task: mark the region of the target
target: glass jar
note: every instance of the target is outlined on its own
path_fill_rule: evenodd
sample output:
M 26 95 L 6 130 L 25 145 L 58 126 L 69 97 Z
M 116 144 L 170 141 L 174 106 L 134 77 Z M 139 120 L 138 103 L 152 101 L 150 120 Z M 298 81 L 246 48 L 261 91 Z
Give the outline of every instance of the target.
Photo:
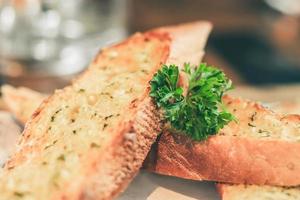
M 63 85 L 75 74 L 83 70 L 97 51 L 103 46 L 117 41 L 126 36 L 127 30 L 127 0 L 69 0 L 65 1 L 57 0 L 2 0 L 0 3 L 0 73 L 5 81 L 17 85 L 25 85 L 40 90 L 50 90 Z

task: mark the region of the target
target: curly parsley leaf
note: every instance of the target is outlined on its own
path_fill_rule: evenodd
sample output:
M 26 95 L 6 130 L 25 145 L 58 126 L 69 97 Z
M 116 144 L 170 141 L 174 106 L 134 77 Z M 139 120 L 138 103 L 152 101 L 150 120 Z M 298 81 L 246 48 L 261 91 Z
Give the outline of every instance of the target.
M 150 82 L 151 88 L 150 95 L 155 101 L 158 107 L 161 108 L 164 114 L 164 118 L 169 122 L 172 128 L 186 134 L 197 141 L 206 139 L 208 136 L 216 134 L 218 131 L 231 121 L 234 120 L 234 116 L 230 113 L 226 111 L 225 107 L 222 103 L 222 97 L 224 93 L 232 88 L 232 84 L 222 71 L 206 64 L 201 64 L 197 67 L 192 67 L 188 64 L 185 64 L 183 72 L 187 75 L 189 84 L 185 96 L 184 93 L 183 88 L 178 85 L 179 77 L 179 68 L 175 65 L 164 65 L 154 76 Z

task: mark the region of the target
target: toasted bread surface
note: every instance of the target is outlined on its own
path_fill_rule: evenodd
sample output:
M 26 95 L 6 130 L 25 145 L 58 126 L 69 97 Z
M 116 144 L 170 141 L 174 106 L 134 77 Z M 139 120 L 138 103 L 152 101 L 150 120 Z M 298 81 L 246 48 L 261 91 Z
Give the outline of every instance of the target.
M 1 95 L 0 100 L 0 110 L 7 110 L 8 109 Z
M 241 185 L 224 184 L 218 183 L 217 187 L 223 200 L 248 199 L 268 200 L 270 199 L 275 200 L 279 198 L 285 200 L 293 200 L 297 199 L 300 195 L 300 189 L 297 187 L 282 187 L 268 186 L 246 185 Z M 32 106 L 28 107 L 27 105 L 33 102 L 34 105 L 38 105 L 42 100 L 36 97 L 45 96 L 41 94 L 37 96 L 35 95 L 31 95 L 31 90 L 29 89 L 14 88 L 10 85 L 7 90 L 1 90 L 7 96 L 11 96 L 7 99 L 14 101 L 13 104 L 19 104 L 9 111 L 13 112 L 15 111 L 18 113 L 26 111 L 29 111 Z M 279 113 L 286 114 L 300 113 L 299 106 L 299 102 L 295 101 L 286 101 L 282 102 L 267 104 L 271 106 L 271 109 Z M 6 149 L 0 152 L 6 152 Z M 25 101 L 28 103 L 21 103 Z M 4 147 L 6 145 L 1 145 Z M 22 99 L 22 101 L 18 100 Z M 10 127 L 10 131 L 12 131 Z
M 14 120 L 12 115 L 8 112 L 0 110 L 0 167 L 4 164 L 8 157 L 14 150 L 16 144 L 21 132 L 21 129 L 18 125 Z
M 284 187 L 268 186 L 246 185 L 239 184 L 239 185 L 226 184 L 218 183 L 217 185 L 218 191 L 220 195 L 223 200 L 237 200 L 241 199 L 250 200 L 254 199 L 261 200 L 275 200 L 279 199 L 284 200 L 296 200 L 300 199 L 300 187 Z M 271 104 L 271 108 L 275 111 L 279 113 L 286 114 L 300 114 L 300 102 L 296 101 L 286 101 L 284 102 L 279 102 Z
M 163 133 L 158 142 L 156 157 L 154 164 L 150 167 L 154 172 L 191 179 L 200 180 L 208 180 L 240 184 L 242 183 L 263 185 L 265 184 L 283 186 L 292 186 L 300 184 L 300 155 L 299 157 L 300 145 L 299 141 L 300 133 L 299 115 L 284 116 L 275 113 L 257 103 L 245 100 L 233 98 L 226 96 L 223 101 L 227 106 L 228 110 L 234 114 L 238 122 L 232 122 L 222 129 L 217 135 L 213 136 L 202 142 L 196 142 L 182 134 L 169 133 L 167 132 Z
M 8 110 L 13 113 L 18 120 L 22 123 L 25 124 L 28 119 L 30 118 L 33 113 L 38 107 L 46 97 L 47 95 L 39 93 L 39 92 L 23 87 L 15 88 L 9 85 L 5 85 L 1 87 L 1 90 L 3 102 L 3 103 Z
M 97 195 L 104 199 L 109 198 L 127 176 L 134 176 L 126 171 L 122 174 L 107 174 L 100 178 L 98 185 L 102 192 L 92 188 L 93 194 L 87 186 L 96 173 L 110 173 L 110 168 L 117 167 L 116 173 L 123 173 L 121 166 L 117 166 L 113 163 L 101 172 L 97 169 L 98 165 L 104 165 L 109 159 L 113 160 L 122 152 L 116 147 L 127 144 L 130 148 L 134 148 L 135 140 L 141 140 L 145 138 L 137 138 L 136 133 L 143 137 L 142 133 L 137 131 L 136 125 L 137 107 L 143 100 L 142 94 L 146 92 L 147 73 L 151 73 L 158 68 L 161 62 L 165 62 L 169 52 L 168 48 L 169 39 L 137 34 L 123 44 L 104 50 L 96 59 L 88 71 L 75 81 L 73 85 L 57 92 L 42 104 L 26 127 L 19 150 L 6 165 L 6 169 L 1 178 L 1 199 L 13 199 L 21 195 L 29 199 L 49 199 L 49 193 L 55 199 L 77 199 L 75 197 L 96 199 Z M 154 139 L 159 130 L 159 119 L 147 114 L 150 122 L 144 121 L 143 123 L 150 126 L 148 136 L 149 140 Z M 130 168 L 135 167 L 132 162 L 137 159 L 132 153 L 124 165 L 131 174 Z M 139 56 L 151 57 L 151 61 L 139 60 Z M 114 180 L 117 176 L 121 180 Z M 130 137 L 136 138 L 130 141 Z M 150 41 L 146 42 L 148 36 Z
M 294 99 L 289 101 L 278 102 L 270 104 L 272 110 L 274 110 L 276 112 L 284 114 L 300 114 L 300 100 L 298 99 Z
M 165 34 L 169 33 L 171 38 L 176 38 L 176 40 L 172 40 L 171 47 L 171 51 L 166 64 L 174 64 L 183 65 L 186 61 L 194 65 L 198 65 L 200 62 L 204 54 L 204 48 L 211 26 L 208 22 L 198 22 L 196 26 L 201 26 L 201 28 L 195 28 L 195 24 L 196 23 L 188 23 L 184 25 L 184 28 L 178 28 L 178 26 L 172 26 L 160 28 L 155 29 L 150 32 L 160 34 Z M 21 123 L 25 124 L 30 117 L 37 108 L 41 103 L 48 95 L 40 93 L 31 89 L 24 87 L 19 87 L 17 88 L 10 85 L 5 85 L 1 87 L 2 97 L 0 100 L 0 110 L 2 106 L 4 107 L 14 114 Z M 145 55 L 139 55 L 140 59 L 144 59 Z
M 300 198 L 300 188 L 298 187 L 282 187 L 268 186 L 246 185 L 238 185 L 222 184 L 218 184 L 217 189 L 218 187 L 218 192 L 219 192 L 222 199 L 223 200 L 277 200 L 299 200 Z
M 161 65 L 172 59 L 172 63 L 177 64 L 176 59 L 185 49 L 174 52 L 173 45 L 177 43 L 177 35 L 171 35 L 178 30 L 183 29 L 197 33 L 205 33 L 194 37 L 207 37 L 211 27 L 209 23 L 203 22 L 199 22 L 191 24 L 156 30 L 143 34 L 136 34 L 124 42 L 109 48 L 103 49 L 90 66 L 88 70 L 82 75 L 70 86 L 58 91 L 43 102 L 41 106 L 37 109 L 27 124 L 17 151 L 6 164 L 5 168 L 0 175 L 0 199 L 112 199 L 125 189 L 140 167 L 152 144 L 161 130 L 160 121 L 157 110 L 148 95 L 148 82 Z M 186 42 L 186 48 L 205 46 L 193 40 L 193 44 Z M 199 52 L 196 60 L 200 60 L 202 52 Z M 180 36 L 184 38 L 190 34 Z

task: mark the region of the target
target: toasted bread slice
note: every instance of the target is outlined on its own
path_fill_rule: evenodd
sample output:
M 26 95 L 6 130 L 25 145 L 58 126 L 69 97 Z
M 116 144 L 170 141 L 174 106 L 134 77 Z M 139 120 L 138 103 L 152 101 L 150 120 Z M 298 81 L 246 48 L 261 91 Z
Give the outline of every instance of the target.
M 5 85 L 1 87 L 2 98 L 5 105 L 10 112 L 12 112 L 21 123 L 25 124 L 26 122 L 46 97 L 47 95 L 42 94 L 36 91 L 23 87 L 15 88 L 9 85 Z
M 0 199 L 73 199 L 112 199 L 122 192 L 138 171 L 152 144 L 161 130 L 160 119 L 157 110 L 148 94 L 148 82 L 156 71 L 165 63 L 181 64 L 182 60 L 178 59 L 183 55 L 187 62 L 199 62 L 203 54 L 202 49 L 211 27 L 208 22 L 198 22 L 174 27 L 157 29 L 143 34 L 137 33 L 121 44 L 102 50 L 92 63 L 87 71 L 82 75 L 70 86 L 56 92 L 41 104 L 27 124 L 17 151 L 6 164 L 4 169 L 0 174 Z M 191 52 L 198 51 L 198 55 L 193 53 L 190 60 L 186 52 Z
M 5 162 L 10 154 L 13 152 L 18 139 L 21 132 L 21 128 L 18 125 L 14 120 L 12 116 L 9 112 L 3 111 L 1 109 L 0 114 L 0 166 L 2 166 Z
M 249 200 L 255 199 L 262 200 L 275 200 L 279 199 L 288 200 L 295 200 L 300 197 L 300 187 L 282 187 L 268 186 L 246 185 L 241 185 L 223 184 L 219 183 L 217 188 L 223 200 L 238 200 L 242 199 Z M 31 104 L 35 105 L 39 105 L 42 100 L 37 97 L 45 96 L 41 94 L 39 95 L 31 95 L 32 90 L 28 89 L 14 88 L 11 86 L 8 87 L 5 85 L 6 89 L 2 91 L 4 96 L 7 96 L 10 101 L 14 101 L 13 105 L 17 104 L 16 107 L 12 108 L 10 112 L 16 112 L 15 115 L 19 116 L 18 112 L 19 113 L 29 113 L 24 116 L 29 116 L 34 112 L 29 110 L 32 109 L 32 106 L 26 106 Z M 284 102 L 271 103 L 271 109 L 278 113 L 287 114 L 295 114 L 300 113 L 300 102 L 296 101 L 282 101 Z M 33 90 L 33 94 L 36 94 L 37 92 Z M 3 152 L 7 152 L 7 149 L 5 149 Z M 22 101 L 18 100 L 22 99 Z M 6 158 L 7 153 L 5 155 Z
M 284 114 L 300 114 L 300 99 L 295 100 L 295 99 L 293 100 L 280 102 L 272 103 L 270 105 L 272 110 L 274 110 L 276 112 Z
M 300 127 L 299 116 L 293 115 L 284 117 L 283 115 L 277 114 L 257 103 L 240 99 L 235 99 L 228 96 L 223 99 L 228 108 L 237 118 L 237 122 L 232 122 L 226 126 L 216 135 L 209 138 L 205 141 L 199 142 L 191 141 L 191 139 L 182 134 L 175 134 L 166 132 L 162 134 L 158 143 L 156 158 L 150 162 L 155 164 L 149 168 L 158 173 L 197 180 L 208 180 L 222 182 L 241 184 L 249 184 L 287 186 L 300 185 Z
M 40 93 L 36 91 L 29 88 L 23 87 L 14 87 L 10 85 L 5 85 L 1 87 L 2 97 L 0 100 L 0 110 L 7 110 L 13 114 L 18 119 L 20 123 L 25 124 L 26 122 L 37 108 L 48 95 Z M 300 99 L 294 99 L 292 100 L 287 100 L 270 103 L 267 104 L 272 110 L 278 113 L 287 114 L 300 114 Z
M 285 200 L 300 200 L 300 187 L 282 187 L 268 186 L 246 185 L 241 185 L 222 184 L 217 184 L 218 191 L 220 195 L 223 200 L 238 200 L 242 199 L 249 200 L 255 199 L 256 200 L 278 200 L 276 199 Z M 288 101 L 286 102 L 279 102 L 272 105 L 272 109 L 278 113 L 289 114 L 300 114 L 300 102 L 296 101 Z
M 268 186 L 246 185 L 238 185 L 222 184 L 218 184 L 217 189 L 218 187 L 218 192 L 220 193 L 222 200 L 300 200 L 300 187 L 282 187 Z
M 0 110 L 8 110 L 8 109 L 1 95 L 0 97 Z

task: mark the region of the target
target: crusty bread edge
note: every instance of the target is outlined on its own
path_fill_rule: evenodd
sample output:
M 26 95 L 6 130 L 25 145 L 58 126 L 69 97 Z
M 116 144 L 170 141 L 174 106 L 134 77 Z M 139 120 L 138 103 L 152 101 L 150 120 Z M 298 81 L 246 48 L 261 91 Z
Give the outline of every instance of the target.
M 231 136 L 224 136 L 220 135 L 212 136 L 204 142 L 195 142 L 181 134 L 177 134 L 165 132 L 161 136 L 158 145 L 156 155 L 150 159 L 153 164 L 147 165 L 146 163 L 147 168 L 157 173 L 190 179 L 199 180 L 207 180 L 240 184 L 253 184 L 262 185 L 266 184 L 280 186 L 295 186 L 300 184 L 300 174 L 295 172 L 300 171 L 300 144 L 293 142 L 281 140 L 247 138 Z M 287 122 L 298 122 L 300 118 L 299 115 L 291 115 L 283 117 L 279 115 L 278 117 Z M 251 104 L 259 110 L 262 108 L 263 112 L 273 113 L 257 103 Z M 240 98 L 236 101 L 242 101 Z
M 146 116 L 133 118 L 140 111 L 136 108 L 132 109 L 128 109 L 125 111 L 127 119 L 122 122 L 114 133 L 114 139 L 107 143 L 107 152 L 101 158 L 94 158 L 94 160 L 98 159 L 98 163 L 101 168 L 105 165 L 110 166 L 105 168 L 109 171 L 102 171 L 99 169 L 90 169 L 91 174 L 84 180 L 74 183 L 70 183 L 63 191 L 59 191 L 55 194 L 53 194 L 52 199 L 77 199 L 78 197 L 81 199 L 112 199 L 125 189 L 128 184 L 138 171 L 143 160 L 138 160 L 141 152 L 136 150 L 133 146 L 144 140 L 141 144 L 145 145 L 143 149 L 146 151 L 142 152 L 145 158 L 152 144 L 152 143 L 160 132 L 160 121 L 153 109 L 153 107 L 147 99 L 148 90 L 145 90 L 145 93 L 130 106 L 135 106 L 142 105 L 149 109 Z M 52 101 L 53 95 L 44 100 L 37 110 L 33 114 L 30 119 L 26 124 L 23 136 L 19 142 L 19 151 L 6 163 L 5 168 L 10 168 L 17 164 L 25 159 L 26 152 L 34 151 L 28 143 L 27 145 L 27 140 L 31 135 L 31 124 L 37 122 L 43 114 L 44 108 Z M 125 176 L 120 181 L 116 180 L 116 188 L 112 190 L 98 192 L 99 187 L 95 187 L 104 175 L 102 174 L 110 174 L 111 176 L 120 175 L 114 173 L 118 173 L 121 169 L 126 169 L 127 166 L 134 163 L 136 165 L 131 169 L 127 169 Z M 131 132 L 140 137 L 135 144 L 126 141 L 125 133 Z M 139 125 L 145 120 L 152 122 L 150 129 L 148 131 L 141 133 Z M 161 34 L 153 36 L 152 34 L 148 34 L 144 37 L 155 38 L 162 37 L 161 39 L 165 42 L 170 42 L 168 34 Z M 63 89 L 55 91 L 55 95 L 60 95 L 63 99 L 65 91 L 71 89 L 72 86 L 68 86 Z M 73 83 L 87 75 L 90 68 L 72 82 Z M 169 54 L 169 49 L 165 49 L 165 57 L 161 62 L 165 63 Z M 100 55 L 99 53 L 91 65 L 96 65 Z M 114 46 L 125 45 L 131 39 L 128 39 L 121 43 Z M 97 155 L 88 155 L 89 160 L 98 155 L 98 152 Z M 125 151 L 130 156 L 126 158 Z M 140 110 L 145 111 L 145 109 L 139 107 Z M 149 105 L 144 105 L 146 101 Z M 158 69 L 160 65 L 155 67 Z M 169 48 L 166 44 L 165 47 Z
M 120 192 L 124 190 L 125 188 L 135 175 L 140 167 L 143 160 L 150 149 L 151 144 L 155 141 L 156 136 L 160 133 L 159 129 L 160 125 L 159 119 L 153 109 L 155 106 L 150 102 L 149 98 L 145 98 L 145 100 L 149 106 L 144 107 L 151 111 L 151 113 L 146 114 L 146 116 L 136 119 L 137 123 L 133 123 L 132 121 L 125 121 L 123 125 L 120 125 L 120 131 L 113 134 L 120 135 L 119 140 L 111 141 L 109 145 L 113 145 L 108 149 L 112 153 L 107 153 L 108 157 L 103 157 L 99 160 L 102 164 L 106 161 L 114 161 L 119 163 L 119 166 L 116 166 L 117 170 L 122 165 L 135 160 L 137 157 L 140 161 L 133 168 L 128 170 L 127 174 L 116 186 L 113 191 L 108 191 L 105 195 L 98 193 L 97 183 L 103 173 L 108 173 L 100 170 L 101 169 L 94 171 L 88 179 L 83 181 L 85 185 L 78 185 L 78 183 L 71 184 L 69 188 L 61 193 L 54 194 L 54 199 L 60 198 L 63 199 L 89 199 L 93 198 L 102 199 L 111 199 L 117 196 Z M 40 116 L 43 115 L 43 110 L 49 103 L 53 97 L 51 96 L 46 99 L 43 102 L 35 112 L 27 123 L 25 127 L 24 135 L 19 143 L 21 148 L 20 149 L 24 154 L 18 153 L 10 160 L 6 164 L 5 168 L 8 168 L 17 164 L 24 159 L 23 155 L 26 154 L 26 151 L 32 151 L 31 146 L 26 144 L 26 138 L 31 137 L 30 133 L 31 124 L 39 120 Z M 138 153 L 135 148 L 132 148 L 132 143 L 124 141 L 124 136 L 128 130 L 136 132 L 136 135 L 141 136 L 140 140 L 144 140 L 143 146 L 143 152 L 138 151 Z M 145 34 L 155 34 L 164 35 L 161 37 L 168 37 L 172 31 L 178 29 L 173 29 L 169 32 L 167 27 L 166 31 L 154 31 Z M 152 127 L 143 127 L 137 122 L 147 120 L 152 118 Z M 55 95 L 62 95 L 67 90 L 71 89 L 71 85 L 61 90 L 56 90 Z M 206 37 L 210 31 L 211 25 L 205 21 L 206 27 L 206 35 L 197 37 Z M 125 152 L 130 157 L 124 160 L 122 156 L 118 156 Z M 137 116 L 139 112 L 145 112 L 144 108 L 139 108 L 133 112 L 137 112 Z M 84 78 L 88 72 L 89 68 L 86 72 L 77 79 Z M 117 171 L 112 167 L 109 171 L 112 174 Z M 91 65 L 96 64 L 99 56 L 98 55 Z M 199 61 L 202 56 L 201 51 L 199 56 Z M 185 26 L 178 26 L 179 30 Z M 124 45 L 126 42 L 117 45 Z M 140 105 L 144 104 L 143 99 Z M 174 61 L 177 59 L 174 56 Z M 193 26 L 192 28 L 188 30 L 193 30 Z M 162 61 L 163 64 L 166 61 Z M 80 190 L 73 190 L 78 189 Z
M 149 116 L 151 116 L 153 124 L 152 127 L 145 127 L 144 132 L 142 126 L 138 127 L 144 123 L 139 123 L 140 120 L 134 120 L 137 122 L 131 126 L 135 131 L 137 136 L 142 138 L 136 140 L 142 140 L 145 146 L 140 146 L 136 149 L 143 151 L 132 151 L 132 147 L 128 146 L 128 147 L 118 144 L 112 146 L 119 146 L 119 148 L 115 149 L 115 154 L 122 154 L 122 156 L 116 156 L 121 159 L 116 163 L 127 166 L 129 162 L 134 162 L 134 160 L 123 160 L 124 157 L 129 154 L 139 157 L 140 161 L 144 160 L 151 147 L 158 135 L 162 131 L 161 126 L 160 117 L 156 107 L 152 101 L 152 99 L 148 97 L 148 90 L 144 95 L 145 98 L 143 103 L 137 108 L 137 115 L 148 112 L 146 119 L 142 117 L 140 119 L 141 121 L 146 120 L 147 122 Z M 176 43 L 179 36 L 176 31 L 181 31 L 184 29 L 188 31 L 196 29 L 194 27 L 199 22 L 193 23 L 163 28 L 151 30 L 145 34 L 153 35 L 161 37 L 162 34 L 165 37 L 170 37 L 170 41 L 171 47 L 166 62 L 167 64 L 171 58 L 172 62 L 178 64 L 182 64 L 178 60 L 178 53 L 180 56 L 182 52 L 172 52 L 174 47 L 174 43 Z M 132 179 L 137 173 L 139 168 L 142 166 L 140 162 L 136 167 L 127 174 L 130 175 L 122 181 L 119 186 L 109 198 L 109 199 L 114 198 L 123 191 Z M 197 37 L 202 37 L 206 39 L 211 29 L 210 23 L 206 22 L 201 22 L 199 30 L 200 30 L 206 34 L 201 35 L 197 35 Z M 200 51 L 198 55 L 193 57 L 194 60 L 200 61 L 204 52 Z M 101 173 L 97 175 L 94 175 L 91 182 L 97 182 L 101 177 Z M 91 192 L 95 192 L 96 188 L 92 190 L 87 189 L 93 187 L 88 187 L 85 191 L 85 195 Z M 126 141 L 125 145 L 133 143 Z M 190 49 L 197 50 L 191 46 L 190 45 Z M 117 141 L 113 141 L 114 143 L 118 143 Z M 153 134 L 154 131 L 158 134 Z M 189 61 L 188 57 L 185 58 Z M 149 112 L 150 109 L 153 112 Z M 109 161 L 112 158 L 108 158 Z M 145 101 L 147 106 L 142 106 L 146 104 Z M 204 45 L 201 46 L 204 48 Z M 202 26 L 205 25 L 205 27 Z

